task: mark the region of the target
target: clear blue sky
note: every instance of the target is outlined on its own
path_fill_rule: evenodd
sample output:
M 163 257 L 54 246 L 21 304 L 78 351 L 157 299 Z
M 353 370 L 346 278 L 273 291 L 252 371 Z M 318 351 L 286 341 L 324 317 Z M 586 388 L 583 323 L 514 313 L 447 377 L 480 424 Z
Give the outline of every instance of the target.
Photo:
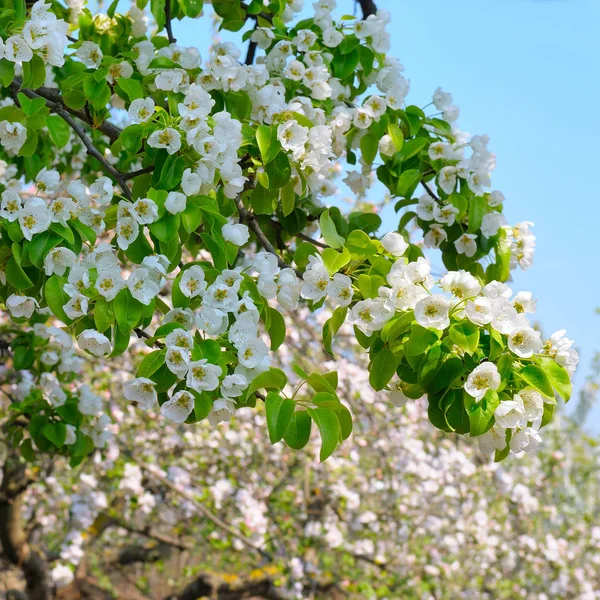
M 425 106 L 438 85 L 451 92 L 461 109 L 459 127 L 473 134 L 488 134 L 498 161 L 492 184 L 506 195 L 505 212 L 510 222 L 533 220 L 538 244 L 533 268 L 516 274 L 513 288 L 531 291 L 539 299 L 537 318 L 547 334 L 564 327 L 580 349 L 581 363 L 576 375 L 576 390 L 583 382 L 594 352 L 600 349 L 600 317 L 593 312 L 600 303 L 600 284 L 597 279 L 599 250 L 600 199 L 595 177 L 595 165 L 600 165 L 600 119 L 596 107 L 600 93 L 598 61 L 600 57 L 600 0 L 376 0 L 378 6 L 392 12 L 392 54 L 400 58 L 411 81 L 410 103 Z M 205 55 L 212 38 L 207 20 L 174 22 L 174 33 L 181 45 L 196 45 Z M 600 432 L 600 404 L 589 417 L 588 427 Z M 353 0 L 338 0 L 338 14 L 353 13 Z M 395 228 L 393 211 L 386 214 L 386 229 Z M 225 31 L 223 39 L 237 39 Z M 305 0 L 307 14 L 312 0 Z

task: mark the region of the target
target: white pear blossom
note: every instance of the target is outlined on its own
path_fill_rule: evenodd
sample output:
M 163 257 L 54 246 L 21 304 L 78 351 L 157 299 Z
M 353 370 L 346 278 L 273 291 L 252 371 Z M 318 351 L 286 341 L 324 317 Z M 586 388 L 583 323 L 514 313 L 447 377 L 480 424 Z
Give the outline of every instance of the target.
M 402 256 L 405 253 L 409 246 L 402 235 L 396 232 L 389 232 L 381 238 L 381 243 L 384 248 L 391 254 L 396 257 Z
M 165 358 L 165 363 L 168 369 L 180 379 L 184 377 L 187 373 L 189 368 L 189 352 L 185 349 L 177 347 L 168 347 Z
M 18 219 L 23 235 L 27 240 L 31 240 L 33 235 L 39 233 L 46 231 L 50 226 L 52 219 L 52 215 L 45 201 L 37 197 L 31 197 L 25 203 L 19 214 Z
M 200 265 L 193 265 L 182 272 L 181 278 L 179 284 L 182 293 L 187 297 L 192 298 L 203 295 L 206 289 L 206 284 L 204 271 Z
M 367 335 L 371 335 L 374 332 L 382 329 L 386 322 L 393 316 L 394 312 L 386 304 L 384 298 L 377 298 L 375 299 L 369 299 L 357 302 L 350 310 L 348 314 L 348 320 L 355 323 L 360 330 Z
M 238 246 L 243 246 L 249 240 L 249 231 L 247 226 L 240 223 L 228 223 L 222 226 L 222 232 L 224 239 Z
M 4 120 L 0 122 L 0 142 L 6 151 L 17 153 L 19 151 L 25 142 L 27 137 L 27 128 L 18 122 L 11 122 Z
M 189 392 L 185 390 L 181 390 L 173 395 L 169 400 L 162 404 L 161 409 L 161 414 L 176 423 L 182 423 L 187 419 L 194 409 L 194 396 Z
M 146 198 L 139 198 L 131 207 L 131 216 L 141 225 L 146 224 L 150 224 L 158 220 L 158 207 L 153 200 Z
M 122 278 L 121 272 L 118 267 L 114 266 L 98 270 L 98 276 L 95 285 L 95 287 L 102 296 L 108 301 L 113 300 L 119 291 L 125 287 L 125 283 Z
M 514 395 L 513 400 L 502 400 L 494 412 L 495 422 L 505 429 L 514 429 L 523 419 L 525 415 L 525 411 L 522 398 L 518 395 Z
M 104 55 L 98 45 L 90 41 L 84 41 L 78 49 L 76 55 L 86 67 L 93 68 L 98 68 Z
M 330 280 L 329 273 L 323 264 L 318 264 L 306 270 L 303 279 L 301 291 L 302 298 L 318 301 L 326 296 Z
M 148 145 L 153 148 L 166 149 L 168 154 L 172 155 L 181 149 L 181 137 L 178 131 L 172 128 L 166 128 L 164 129 L 154 131 L 147 140 Z
M 196 315 L 196 320 L 198 328 L 210 335 L 216 336 L 225 332 L 228 326 L 228 320 L 227 313 L 221 310 L 207 306 L 201 306 Z
M 44 271 L 47 276 L 54 274 L 61 276 L 65 273 L 67 268 L 71 269 L 77 264 L 77 257 L 73 251 L 63 247 L 54 247 L 44 258 Z
M 139 98 L 132 101 L 128 110 L 128 116 L 133 123 L 143 123 L 148 121 L 153 117 L 155 106 L 155 101 L 151 98 Z
M 123 385 L 123 389 L 124 397 L 130 401 L 137 402 L 142 410 L 151 410 L 157 403 L 157 393 L 155 387 L 157 383 L 145 377 L 141 377 L 126 381 Z
M 29 319 L 39 306 L 37 300 L 31 297 L 12 294 L 6 300 L 5 304 L 12 317 L 17 318 L 24 318 Z
M 426 328 L 433 328 L 442 330 L 448 327 L 450 323 L 449 316 L 450 302 L 445 296 L 439 295 L 431 295 L 423 298 L 416 303 L 415 308 L 415 318 L 418 324 Z
M 183 212 L 186 208 L 187 201 L 187 197 L 183 193 L 177 192 L 169 192 L 165 201 L 164 205 L 166 210 L 171 214 L 175 214 Z
M 117 220 L 116 230 L 117 242 L 118 246 L 123 250 L 127 250 L 132 243 L 136 240 L 139 234 L 139 225 L 136 219 L 128 217 Z
M 513 433 L 510 443 L 511 451 L 517 454 L 524 451 L 529 452 L 533 451 L 538 447 L 542 440 L 542 438 L 536 430 L 530 427 L 525 427 Z
M 211 364 L 205 359 L 190 362 L 186 380 L 187 386 L 197 391 L 203 390 L 208 391 L 215 390 L 219 384 L 219 378 L 222 374 L 222 370 L 220 366 Z
M 530 358 L 533 354 L 540 353 L 543 347 L 543 343 L 541 339 L 541 333 L 528 326 L 514 328 L 508 335 L 508 346 L 511 351 L 522 358 Z
M 78 344 L 80 349 L 86 351 L 95 356 L 100 357 L 105 356 L 111 352 L 111 344 L 109 339 L 101 333 L 92 329 L 85 329 L 78 337 Z
M 340 306 L 348 306 L 351 302 L 354 293 L 352 287 L 352 280 L 346 275 L 339 273 L 335 273 L 332 278 L 327 287 L 327 294 L 332 301 Z
M 152 277 L 149 270 L 141 266 L 131 273 L 127 280 L 126 284 L 129 289 L 132 296 L 134 298 L 146 306 L 157 296 L 160 291 L 160 287 Z
M 228 422 L 235 411 L 235 405 L 233 401 L 228 398 L 221 398 L 214 401 L 213 405 L 209 413 L 208 418 L 212 426 L 215 426 L 221 422 Z
M 240 346 L 238 350 L 239 363 L 244 367 L 250 369 L 257 367 L 268 354 L 268 348 L 262 339 L 256 338 L 257 339 L 250 340 Z
M 473 234 L 463 233 L 454 243 L 455 247 L 458 254 L 463 254 L 469 257 L 474 256 L 477 251 L 477 241 L 476 243 L 477 235 Z
M 494 425 L 491 429 L 477 438 L 480 451 L 484 454 L 491 454 L 497 451 L 501 451 L 505 449 L 507 445 L 506 438 L 506 431 L 499 425 Z
M 501 382 L 501 377 L 495 364 L 488 361 L 481 364 L 470 373 L 464 386 L 466 392 L 478 401 L 482 399 L 489 390 L 497 390 Z
M 21 198 L 17 193 L 11 190 L 5 190 L 1 196 L 2 199 L 0 205 L 0 217 L 6 219 L 10 222 L 14 222 L 18 219 L 22 206 Z
M 492 306 L 491 301 L 485 297 L 478 297 L 472 300 L 468 300 L 465 307 L 465 313 L 468 319 L 475 324 L 482 326 L 490 323 L 493 319 Z

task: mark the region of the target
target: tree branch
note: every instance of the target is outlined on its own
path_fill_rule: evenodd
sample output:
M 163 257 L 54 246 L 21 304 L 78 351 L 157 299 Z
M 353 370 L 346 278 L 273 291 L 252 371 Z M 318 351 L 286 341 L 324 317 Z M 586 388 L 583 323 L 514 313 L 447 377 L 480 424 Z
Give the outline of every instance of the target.
M 178 487 L 173 483 L 150 466 L 139 460 L 138 460 L 128 453 L 128 457 L 132 460 L 142 469 L 152 477 L 167 487 L 172 491 L 189 501 L 200 513 L 211 521 L 218 527 L 232 536 L 240 540 L 247 547 L 258 552 L 264 559 L 271 560 L 271 555 L 249 539 L 241 532 L 228 524 L 214 514 L 201 503 L 190 493 Z
M 98 160 L 106 171 L 115 179 L 122 190 L 124 196 L 129 200 L 133 199 L 123 174 L 110 164 L 107 160 L 95 146 L 92 141 L 88 136 L 82 126 L 77 123 L 68 111 L 63 108 L 62 104 L 44 98 L 46 104 L 50 110 L 60 116 L 73 130 L 83 143 L 86 149 L 88 155 L 92 156 Z M 41 96 L 32 90 L 26 88 L 19 90 L 29 98 L 41 98 Z
M 64 110 L 106 135 L 112 144 L 118 138 L 122 130 L 109 122 L 105 121 L 97 127 L 86 111 L 82 109 L 80 110 L 72 109 L 65 104 L 59 90 L 42 86 L 36 89 L 35 93 L 47 101 L 60 105 Z M 20 90 L 25 94 L 25 90 L 21 90 L 22 84 L 22 78 L 16 77 L 10 85 L 10 91 L 16 95 Z
M 36 551 L 30 544 L 23 525 L 21 509 L 25 490 L 33 481 L 27 471 L 24 464 L 15 452 L 11 452 L 6 458 L 3 468 L 2 484 L 0 488 L 0 542 L 4 554 L 13 565 L 20 567 L 24 575 L 29 600 L 50 600 L 52 594 L 47 562 L 42 552 Z
M 240 194 L 235 199 L 236 204 L 240 218 L 240 221 L 246 223 L 249 228 L 256 236 L 260 245 L 268 252 L 277 257 L 278 265 L 281 269 L 287 269 L 294 268 L 289 265 L 280 257 L 275 248 L 267 238 L 256 220 L 254 214 L 247 210 L 244 206 Z M 302 274 L 297 270 L 295 270 L 297 276 L 302 279 Z
M 124 181 L 125 180 L 129 180 L 144 174 L 152 173 L 154 171 L 155 167 L 154 165 L 150 165 L 150 166 L 142 168 L 138 170 L 123 174 Z
M 356 0 L 356 3 L 360 5 L 362 12 L 363 16 L 363 20 L 372 15 L 376 14 L 377 10 L 374 0 Z
M 171 0 L 165 0 L 165 28 L 167 32 L 169 43 L 174 44 L 177 40 L 173 37 L 171 18 Z
M 257 43 L 251 40 L 250 40 L 246 56 L 245 63 L 247 65 L 252 65 L 254 61 L 256 53 L 257 47 Z

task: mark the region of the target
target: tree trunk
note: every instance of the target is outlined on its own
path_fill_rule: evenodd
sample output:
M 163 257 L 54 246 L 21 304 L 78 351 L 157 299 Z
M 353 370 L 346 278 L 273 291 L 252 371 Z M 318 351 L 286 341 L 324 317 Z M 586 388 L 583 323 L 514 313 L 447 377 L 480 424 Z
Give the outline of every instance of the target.
M 53 596 L 52 588 L 48 571 L 48 564 L 43 554 L 32 547 L 24 528 L 21 511 L 24 493 L 32 481 L 26 471 L 25 466 L 14 452 L 7 456 L 3 469 L 3 478 L 0 490 L 0 542 L 4 554 L 9 561 L 22 570 L 26 583 L 26 587 L 29 600 L 50 600 Z

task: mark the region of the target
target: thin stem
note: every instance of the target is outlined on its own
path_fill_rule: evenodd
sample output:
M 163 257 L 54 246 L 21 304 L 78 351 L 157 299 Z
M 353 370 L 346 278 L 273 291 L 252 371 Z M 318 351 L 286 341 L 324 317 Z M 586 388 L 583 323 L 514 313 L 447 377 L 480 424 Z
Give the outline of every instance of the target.
M 154 171 L 155 167 L 154 165 L 150 165 L 150 166 L 142 168 L 138 170 L 127 173 L 123 175 L 124 180 L 129 180 L 139 176 L 142 175 L 150 173 Z

